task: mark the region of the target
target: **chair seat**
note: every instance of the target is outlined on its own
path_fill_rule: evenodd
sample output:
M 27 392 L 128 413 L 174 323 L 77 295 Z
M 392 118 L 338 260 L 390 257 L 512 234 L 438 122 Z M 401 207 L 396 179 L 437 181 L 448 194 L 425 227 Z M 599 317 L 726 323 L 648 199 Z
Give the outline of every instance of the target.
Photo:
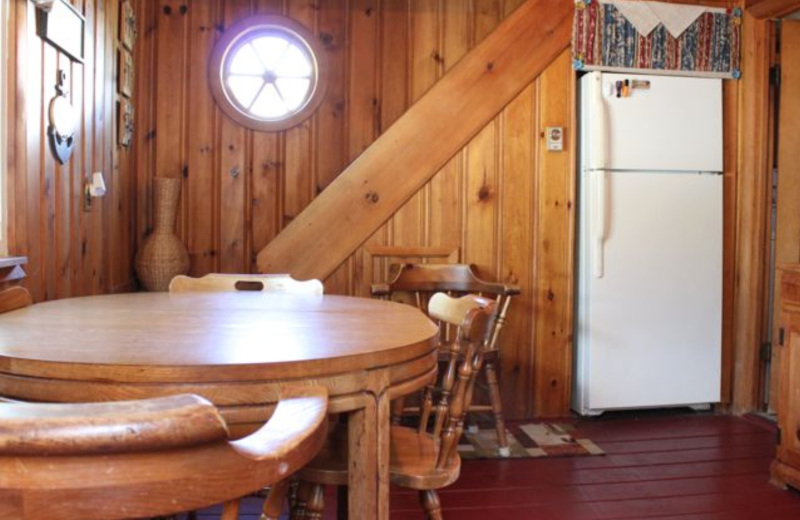
M 455 454 L 455 460 L 445 468 L 436 468 L 438 453 L 438 443 L 429 434 L 420 434 L 417 429 L 400 426 L 392 426 L 390 434 L 390 479 L 393 484 L 412 489 L 423 490 L 443 488 L 453 483 L 460 475 L 460 457 Z M 298 472 L 300 480 L 326 485 L 346 486 L 348 482 L 347 455 L 348 438 L 346 425 L 336 425 L 329 434 L 327 442 L 315 459 Z
M 400 426 L 393 426 L 391 430 L 391 448 L 390 477 L 392 483 L 411 489 L 423 490 L 443 488 L 453 483 L 458 477 L 460 473 L 460 457 L 455 453 L 453 462 L 443 468 L 436 468 L 439 451 L 438 441 L 428 434 L 420 434 L 416 429 Z

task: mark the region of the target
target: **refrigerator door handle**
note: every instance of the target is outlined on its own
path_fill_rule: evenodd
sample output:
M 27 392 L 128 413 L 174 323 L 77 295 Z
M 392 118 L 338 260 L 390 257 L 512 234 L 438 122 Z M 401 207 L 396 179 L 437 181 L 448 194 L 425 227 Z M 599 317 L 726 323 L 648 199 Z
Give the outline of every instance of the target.
M 593 273 L 596 278 L 602 278 L 604 274 L 604 247 L 606 227 L 606 172 L 603 170 L 596 170 L 593 173 L 595 187 L 593 191 L 595 200 L 593 206 L 595 209 L 592 243 L 593 250 L 592 255 Z
M 606 104 L 604 99 L 603 84 L 603 74 L 598 71 L 592 73 L 592 102 L 593 106 L 591 134 L 593 142 L 592 147 L 594 151 L 591 167 L 594 171 L 594 205 L 595 210 L 592 243 L 592 255 L 593 273 L 596 278 L 602 278 L 604 273 L 604 248 L 606 221 L 606 181 L 607 153 L 608 141 Z
M 605 102 L 603 96 L 603 78 L 602 73 L 597 71 L 592 73 L 593 77 L 592 83 L 593 87 L 593 93 L 594 115 L 592 129 L 592 138 L 594 142 L 592 146 L 594 150 L 592 156 L 594 160 L 591 168 L 597 170 L 606 168 L 607 164 L 607 145 L 606 118 L 607 118 Z

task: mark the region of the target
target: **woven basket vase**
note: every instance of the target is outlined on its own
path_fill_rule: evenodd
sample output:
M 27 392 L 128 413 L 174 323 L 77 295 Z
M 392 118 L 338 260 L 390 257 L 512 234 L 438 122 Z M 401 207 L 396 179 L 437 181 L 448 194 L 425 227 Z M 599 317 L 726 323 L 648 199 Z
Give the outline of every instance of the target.
M 176 214 L 181 187 L 181 179 L 156 177 L 154 181 L 154 226 L 153 231 L 145 240 L 137 253 L 134 265 L 139 279 L 144 288 L 149 291 L 166 291 L 173 277 L 188 272 L 190 264 L 187 249 L 174 232 Z

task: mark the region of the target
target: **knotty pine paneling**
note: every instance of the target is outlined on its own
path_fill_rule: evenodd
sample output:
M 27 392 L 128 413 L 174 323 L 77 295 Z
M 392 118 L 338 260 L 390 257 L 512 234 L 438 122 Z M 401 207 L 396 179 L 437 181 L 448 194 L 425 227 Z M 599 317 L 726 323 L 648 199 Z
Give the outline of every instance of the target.
M 507 14 L 520 4 L 520 0 L 476 0 L 457 2 L 422 0 L 333 0 L 315 3 L 304 0 L 162 0 L 146 3 L 140 23 L 141 42 L 137 69 L 142 105 L 137 107 L 138 180 L 137 229 L 146 229 L 150 223 L 150 179 L 154 176 L 184 177 L 178 232 L 189 248 L 194 276 L 213 271 L 253 271 L 256 254 L 385 129 Z M 252 14 L 283 14 L 305 25 L 321 39 L 331 74 L 326 98 L 316 114 L 295 128 L 273 134 L 242 129 L 219 111 L 208 87 L 208 59 L 219 34 L 232 24 Z M 427 228 L 419 217 L 431 198 L 442 199 L 448 207 L 457 207 L 460 195 L 456 183 L 444 178 L 415 197 L 415 207 L 405 209 L 372 240 L 383 244 L 391 236 L 410 245 L 429 240 Z M 330 291 L 345 293 L 364 290 L 358 273 L 363 270 L 356 260 L 348 260 L 329 280 Z M 435 219 L 450 219 L 454 211 L 436 213 Z
M 138 201 L 138 228 L 148 226 L 150 180 L 154 175 L 185 178 L 178 229 L 192 257 L 192 273 L 254 271 L 255 255 L 353 160 L 522 1 L 482 0 L 451 2 L 424 0 L 341 0 L 310 3 L 304 0 L 270 1 L 232 0 L 161 0 L 144 11 L 142 41 L 137 69 L 142 102 L 137 137 L 141 152 L 137 162 Z M 532 414 L 534 281 L 535 169 L 537 162 L 539 87 L 531 86 L 523 96 L 526 109 L 502 114 L 483 131 L 364 245 L 371 246 L 443 247 L 456 253 L 439 258 L 477 263 L 488 276 L 523 283 L 526 294 L 516 302 L 506 336 L 510 346 L 504 362 L 504 388 L 510 417 L 528 416 Z M 207 82 L 208 56 L 223 29 L 250 14 L 279 13 L 299 21 L 318 35 L 324 45 L 331 75 L 326 98 L 315 115 L 297 127 L 283 132 L 267 133 L 241 129 L 221 113 L 212 99 Z M 392 261 L 422 260 L 426 257 L 374 257 L 362 248 L 326 280 L 327 292 L 368 295 L 369 284 L 381 278 Z M 572 74 L 562 67 L 558 72 L 567 82 Z M 527 163 L 516 164 L 527 153 Z
M 36 34 L 36 9 L 28 0 L 10 0 L 9 122 L 8 184 L 9 188 L 9 242 L 11 254 L 28 256 L 26 284 L 36 301 L 126 290 L 135 288 L 132 266 L 136 235 L 135 225 L 136 186 L 132 152 L 117 148 L 117 50 L 119 0 L 72 0 L 72 4 L 86 17 L 85 63 L 75 63 Z M 70 98 L 79 119 L 75 149 L 68 164 L 60 165 L 52 154 L 47 134 L 49 102 L 54 96 L 59 69 L 66 72 Z M 97 171 L 103 171 L 108 192 L 104 198 L 93 200 L 91 211 L 83 210 L 84 178 Z M 141 15 L 143 2 L 134 0 L 135 7 Z
M 146 8 L 139 54 L 151 58 L 137 61 L 140 92 L 137 171 L 137 230 L 148 226 L 150 179 L 157 175 L 185 178 L 178 229 L 190 250 L 193 276 L 213 271 L 255 271 L 255 255 L 319 193 L 412 104 L 523 0 L 467 0 L 456 2 L 421 0 L 328 0 L 314 4 L 303 0 L 158 0 Z M 394 261 L 454 261 L 476 263 L 484 276 L 521 285 L 522 293 L 513 303 L 504 333 L 501 383 L 507 418 L 567 415 L 571 383 L 574 231 L 574 75 L 566 52 L 497 116 L 422 189 L 324 282 L 328 293 L 368 295 L 370 283 L 383 280 Z M 312 28 L 324 44 L 331 73 L 327 96 L 316 114 L 297 128 L 269 134 L 236 128 L 215 106 L 206 80 L 208 55 L 223 28 L 250 13 L 282 13 Z M 565 152 L 547 152 L 543 146 L 545 126 L 563 126 L 566 133 Z M 726 238 L 732 237 L 733 208 L 726 212 Z M 726 326 L 730 328 L 732 308 L 728 306 Z M 732 171 L 728 186 L 736 181 Z
M 413 198 L 391 220 L 389 227 L 399 219 L 413 220 L 418 227 L 420 240 L 412 243 L 404 236 L 389 231 L 384 244 L 399 254 L 412 245 L 431 250 L 430 258 L 416 257 L 430 262 L 453 261 L 476 264 L 483 277 L 520 285 L 523 293 L 514 299 L 502 337 L 501 388 L 506 417 L 562 416 L 568 413 L 571 382 L 574 224 L 575 175 L 573 171 L 572 150 L 574 79 L 569 53 L 565 52 L 532 84 L 525 89 L 452 160 Z M 388 264 L 410 259 L 389 256 L 381 261 L 370 252 L 369 242 L 352 256 L 373 264 L 367 279 L 356 280 L 363 287 L 386 278 Z M 544 131 L 546 126 L 562 126 L 568 135 L 563 152 L 549 152 L 544 149 Z M 440 251 L 455 251 L 447 260 L 440 257 Z

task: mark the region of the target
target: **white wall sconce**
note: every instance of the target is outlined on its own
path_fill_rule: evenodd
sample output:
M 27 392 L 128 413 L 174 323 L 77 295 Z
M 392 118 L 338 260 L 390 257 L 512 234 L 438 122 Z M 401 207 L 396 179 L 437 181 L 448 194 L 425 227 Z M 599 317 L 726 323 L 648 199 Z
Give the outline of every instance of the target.
M 84 187 L 84 211 L 91 211 L 92 199 L 97 198 L 103 197 L 107 192 L 102 172 L 94 172 L 90 179 L 87 175 L 87 178 Z

